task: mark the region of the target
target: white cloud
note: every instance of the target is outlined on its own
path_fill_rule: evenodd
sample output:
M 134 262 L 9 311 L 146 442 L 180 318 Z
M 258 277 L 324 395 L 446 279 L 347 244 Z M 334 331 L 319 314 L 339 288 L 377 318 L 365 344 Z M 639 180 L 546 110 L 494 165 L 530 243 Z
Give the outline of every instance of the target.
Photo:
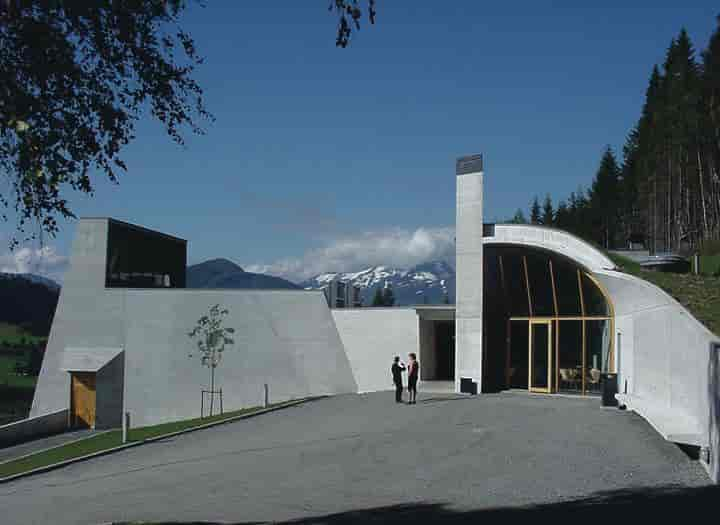
M 405 268 L 432 260 L 442 259 L 454 261 L 454 228 L 425 228 L 421 227 L 413 231 L 397 228 L 382 232 L 368 232 L 352 237 L 346 237 L 333 240 L 323 247 L 310 250 L 300 257 L 285 258 L 269 264 L 256 264 L 242 265 L 246 271 L 275 275 L 297 282 L 324 272 L 352 272 L 361 270 L 370 266 L 383 265 Z
M 49 246 L 45 246 L 40 248 L 23 247 L 12 252 L 0 255 L 0 272 L 9 273 L 31 273 L 41 275 L 55 280 L 60 282 L 65 271 L 69 263 L 69 257 L 57 253 L 53 247 Z

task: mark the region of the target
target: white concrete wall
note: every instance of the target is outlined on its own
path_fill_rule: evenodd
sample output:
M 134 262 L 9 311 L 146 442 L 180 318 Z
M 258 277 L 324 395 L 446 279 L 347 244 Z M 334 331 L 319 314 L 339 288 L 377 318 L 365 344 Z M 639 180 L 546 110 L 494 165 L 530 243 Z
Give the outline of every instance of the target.
M 129 290 L 114 292 L 125 295 L 126 311 L 126 409 L 133 411 L 136 424 L 175 420 L 200 414 L 200 389 L 210 389 L 210 374 L 208 369 L 201 366 L 199 354 L 189 358 L 196 344 L 187 335 L 199 318 L 208 312 L 210 305 L 219 304 L 230 311 L 223 324 L 235 329 L 234 344 L 224 350 L 221 363 L 216 370 L 216 388 L 222 388 L 225 410 L 262 404 L 263 384 L 268 384 L 271 403 L 306 396 L 357 392 L 357 386 L 322 292 L 311 292 L 279 290 L 256 291 L 246 290 Z
M 478 393 L 482 387 L 482 328 L 483 286 L 483 172 L 458 175 L 456 197 L 457 204 L 456 215 L 456 368 L 455 373 L 456 391 L 460 391 L 460 382 L 462 378 L 471 378 L 477 385 Z
M 435 331 L 436 321 L 432 320 L 427 320 L 419 319 L 419 360 L 421 365 L 420 370 L 420 380 L 426 381 L 436 379 L 435 372 L 437 365 L 437 354 L 435 346 L 435 341 L 436 335 Z
M 67 408 L 70 402 L 70 375 L 60 370 L 65 346 L 122 348 L 123 334 L 122 298 L 118 296 L 109 296 L 104 292 L 108 225 L 107 219 L 82 219 L 78 223 L 71 254 L 70 266 L 65 275 L 35 393 L 30 415 L 32 417 Z
M 271 402 L 312 395 L 355 392 L 358 388 L 322 292 L 286 290 L 206 290 L 162 289 L 142 290 L 104 289 L 104 280 L 107 234 L 107 219 L 79 220 L 71 261 L 61 293 L 31 411 L 31 417 L 68 408 L 70 399 L 69 374 L 61 369 L 64 349 L 68 347 L 124 349 L 124 410 L 132 413 L 133 425 L 145 425 L 200 415 L 200 389 L 209 387 L 209 370 L 200 366 L 200 357 L 187 357 L 194 344 L 186 334 L 213 304 L 220 304 L 230 310 L 225 324 L 236 329 L 234 347 L 227 349 L 217 372 L 217 386 L 223 388 L 225 410 L 261 404 L 263 383 L 269 383 Z
M 632 315 L 624 315 L 615 317 L 615 351 L 616 355 L 615 364 L 618 375 L 618 389 L 619 393 L 631 393 L 633 389 L 634 365 L 633 353 L 634 335 L 634 324 Z M 617 338 L 620 333 L 620 339 Z
M 626 380 L 628 385 L 628 407 L 638 410 L 662 435 L 671 440 L 707 446 L 710 441 L 710 414 L 711 400 L 709 376 L 711 345 L 720 340 L 691 315 L 684 307 L 659 288 L 639 278 L 615 271 L 601 271 L 594 274 L 612 297 L 616 318 L 616 338 L 618 330 L 624 333 L 619 365 L 619 389 L 622 394 Z
M 410 308 L 361 308 L 357 309 L 339 309 L 331 310 L 333 319 L 351 366 L 359 392 L 364 392 L 394 389 L 390 370 L 393 357 L 399 355 L 402 361 L 407 363 L 409 352 L 418 353 L 419 343 L 419 322 L 415 310 Z

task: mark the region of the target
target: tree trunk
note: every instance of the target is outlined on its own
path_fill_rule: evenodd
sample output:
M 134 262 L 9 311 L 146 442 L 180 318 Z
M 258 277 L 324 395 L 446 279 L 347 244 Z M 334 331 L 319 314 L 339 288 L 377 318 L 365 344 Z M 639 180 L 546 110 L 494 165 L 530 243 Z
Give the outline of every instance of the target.
M 672 178 L 672 161 L 671 150 L 670 150 L 667 157 L 668 165 L 667 179 L 665 213 L 665 244 L 664 251 L 666 252 L 671 251 L 671 212 Z
M 700 195 L 701 206 L 702 212 L 702 239 L 707 239 L 708 235 L 708 228 L 707 213 L 705 197 L 703 177 L 704 175 L 701 152 L 701 148 L 699 145 L 697 150 L 698 170 L 698 175 Z

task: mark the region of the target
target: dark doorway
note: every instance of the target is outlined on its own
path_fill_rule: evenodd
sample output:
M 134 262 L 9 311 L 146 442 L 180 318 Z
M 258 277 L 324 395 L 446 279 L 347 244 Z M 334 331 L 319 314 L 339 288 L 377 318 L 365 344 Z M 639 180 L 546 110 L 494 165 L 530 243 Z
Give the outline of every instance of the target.
M 510 341 L 508 346 L 509 354 L 508 359 L 509 365 L 507 370 L 508 378 L 508 388 L 515 388 L 528 389 L 529 358 L 528 360 L 529 326 L 527 321 L 510 321 Z
M 435 360 L 436 367 L 434 380 L 449 381 L 454 380 L 455 364 L 455 324 L 451 321 L 439 321 L 435 323 Z

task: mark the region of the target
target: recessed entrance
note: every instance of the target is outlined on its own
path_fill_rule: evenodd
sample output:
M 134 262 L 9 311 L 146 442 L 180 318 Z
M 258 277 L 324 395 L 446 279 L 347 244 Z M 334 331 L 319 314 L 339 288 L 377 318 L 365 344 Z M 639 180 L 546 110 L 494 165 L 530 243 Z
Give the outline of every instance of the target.
M 455 363 L 455 326 L 453 321 L 437 321 L 435 327 L 435 349 L 434 380 L 441 381 L 450 381 L 454 380 Z
M 96 416 L 96 374 L 93 372 L 73 372 L 71 375 L 71 426 L 77 428 L 94 428 Z
M 488 245 L 484 255 L 483 373 L 483 391 L 496 391 L 510 388 L 527 389 L 534 392 L 582 394 L 600 394 L 602 373 L 614 371 L 613 329 L 614 319 L 612 306 L 601 286 L 588 271 L 563 256 L 533 248 L 502 245 Z
M 419 347 L 418 358 L 420 362 L 420 380 L 424 383 L 430 381 L 448 383 L 454 385 L 455 375 L 455 329 L 454 306 L 429 306 L 416 307 L 419 319 Z

